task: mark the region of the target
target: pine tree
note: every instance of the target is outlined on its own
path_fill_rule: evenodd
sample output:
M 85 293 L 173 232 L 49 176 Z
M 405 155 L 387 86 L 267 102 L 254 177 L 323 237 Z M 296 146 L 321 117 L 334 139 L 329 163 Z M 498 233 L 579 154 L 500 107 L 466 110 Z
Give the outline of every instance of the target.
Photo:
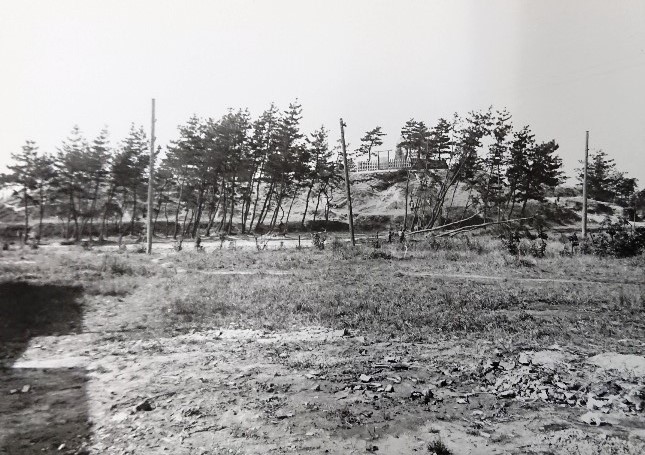
M 361 139 L 361 144 L 356 152 L 359 156 L 363 156 L 367 157 L 367 163 L 371 162 L 371 159 L 374 154 L 373 149 L 384 144 L 382 139 L 386 134 L 382 130 L 381 126 L 377 126 L 371 130 L 367 131 Z
M 27 243 L 29 232 L 29 206 L 34 204 L 34 199 L 31 193 L 37 188 L 36 168 L 38 161 L 38 147 L 34 141 L 27 140 L 21 151 L 10 155 L 14 164 L 6 166 L 11 173 L 2 177 L 5 185 L 19 186 L 19 190 L 14 190 L 14 194 L 19 198 L 24 209 L 24 214 L 25 220 L 23 242 Z

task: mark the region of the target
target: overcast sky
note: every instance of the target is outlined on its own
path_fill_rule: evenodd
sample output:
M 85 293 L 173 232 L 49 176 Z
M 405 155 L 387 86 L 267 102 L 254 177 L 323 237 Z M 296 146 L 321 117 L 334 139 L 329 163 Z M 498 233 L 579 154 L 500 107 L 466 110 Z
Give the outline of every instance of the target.
M 185 1 L 0 0 L 0 169 L 27 138 L 37 141 L 42 150 L 53 151 L 76 123 L 90 139 L 106 124 L 115 143 L 123 137 L 132 122 L 149 128 L 150 98 L 157 98 L 157 137 L 162 146 L 176 136 L 176 126 L 193 115 L 220 117 L 228 107 L 247 107 L 257 116 L 273 101 L 283 108 L 298 97 L 304 108 L 303 128 L 309 132 L 323 124 L 331 131 L 331 143 L 339 136 L 338 118 L 345 118 L 348 140 L 355 147 L 364 131 L 380 124 L 387 134 L 385 148 L 394 148 L 402 123 L 413 117 L 432 125 L 439 118 L 491 106 L 510 109 L 516 125 L 530 124 L 539 140 L 556 139 L 569 173 L 584 154 L 584 130 L 591 130 L 591 150 L 601 148 L 609 153 L 623 170 L 645 182 L 645 1 L 517 1 L 373 1 L 286 1 Z

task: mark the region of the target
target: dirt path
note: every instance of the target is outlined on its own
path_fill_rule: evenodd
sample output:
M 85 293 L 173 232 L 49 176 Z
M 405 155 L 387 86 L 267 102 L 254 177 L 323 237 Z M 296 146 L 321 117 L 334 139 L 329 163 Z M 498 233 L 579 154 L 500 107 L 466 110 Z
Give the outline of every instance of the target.
M 214 330 L 156 339 L 141 339 L 122 333 L 34 337 L 11 371 L 0 380 L 3 397 L 0 415 L 0 453 L 202 454 L 307 453 L 429 453 L 427 446 L 440 438 L 455 454 L 520 453 L 645 453 L 645 422 L 641 411 L 629 406 L 626 396 L 643 385 L 643 378 L 587 364 L 585 355 L 555 346 L 548 351 L 519 353 L 486 343 L 447 341 L 423 344 L 371 340 L 321 328 L 310 328 L 295 332 L 277 333 L 246 330 Z M 595 414 L 608 425 L 594 426 L 579 420 L 589 411 L 589 392 L 599 400 Z M 565 392 L 573 394 L 569 404 L 558 401 Z M 619 381 L 621 390 L 599 390 Z M 535 388 L 538 398 L 529 397 L 532 383 L 544 385 Z M 29 383 L 30 391 L 8 393 Z
M 603 280 L 583 280 L 552 278 L 538 278 L 507 276 L 500 276 L 473 274 L 439 273 L 430 272 L 396 272 L 402 276 L 419 277 L 425 277 L 441 279 L 455 279 L 479 281 L 511 281 L 533 283 L 556 283 L 569 284 L 592 285 L 608 285 L 645 286 L 645 281 L 641 282 Z M 245 269 L 243 270 L 192 270 L 191 273 L 199 273 L 209 275 L 295 275 L 295 272 L 284 270 L 272 270 L 268 269 L 254 270 Z M 187 273 L 187 270 L 178 267 L 177 271 L 181 273 Z

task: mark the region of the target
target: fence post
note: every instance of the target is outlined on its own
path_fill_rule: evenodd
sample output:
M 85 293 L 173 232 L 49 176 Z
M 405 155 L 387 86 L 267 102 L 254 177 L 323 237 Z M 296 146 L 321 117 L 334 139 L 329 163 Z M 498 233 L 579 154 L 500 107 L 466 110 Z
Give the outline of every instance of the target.
M 299 233 L 298 238 L 298 246 L 300 249 L 301 245 L 301 236 Z
M 377 170 L 380 170 L 380 153 L 377 153 Z

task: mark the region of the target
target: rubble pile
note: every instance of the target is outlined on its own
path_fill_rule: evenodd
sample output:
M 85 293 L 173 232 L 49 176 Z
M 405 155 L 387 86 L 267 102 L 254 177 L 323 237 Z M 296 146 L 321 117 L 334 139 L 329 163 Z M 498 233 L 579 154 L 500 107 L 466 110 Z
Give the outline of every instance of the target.
M 570 379 L 570 374 L 537 364 L 533 364 L 530 357 L 525 353 L 521 353 L 516 360 L 506 360 L 496 359 L 488 360 L 481 365 L 479 372 L 484 384 L 480 390 L 484 392 L 490 392 L 499 398 L 512 399 L 527 402 L 540 402 L 573 407 L 585 407 L 592 411 L 608 412 L 618 410 L 628 413 L 642 413 L 645 406 L 645 382 L 625 378 L 597 383 L 584 383 Z

